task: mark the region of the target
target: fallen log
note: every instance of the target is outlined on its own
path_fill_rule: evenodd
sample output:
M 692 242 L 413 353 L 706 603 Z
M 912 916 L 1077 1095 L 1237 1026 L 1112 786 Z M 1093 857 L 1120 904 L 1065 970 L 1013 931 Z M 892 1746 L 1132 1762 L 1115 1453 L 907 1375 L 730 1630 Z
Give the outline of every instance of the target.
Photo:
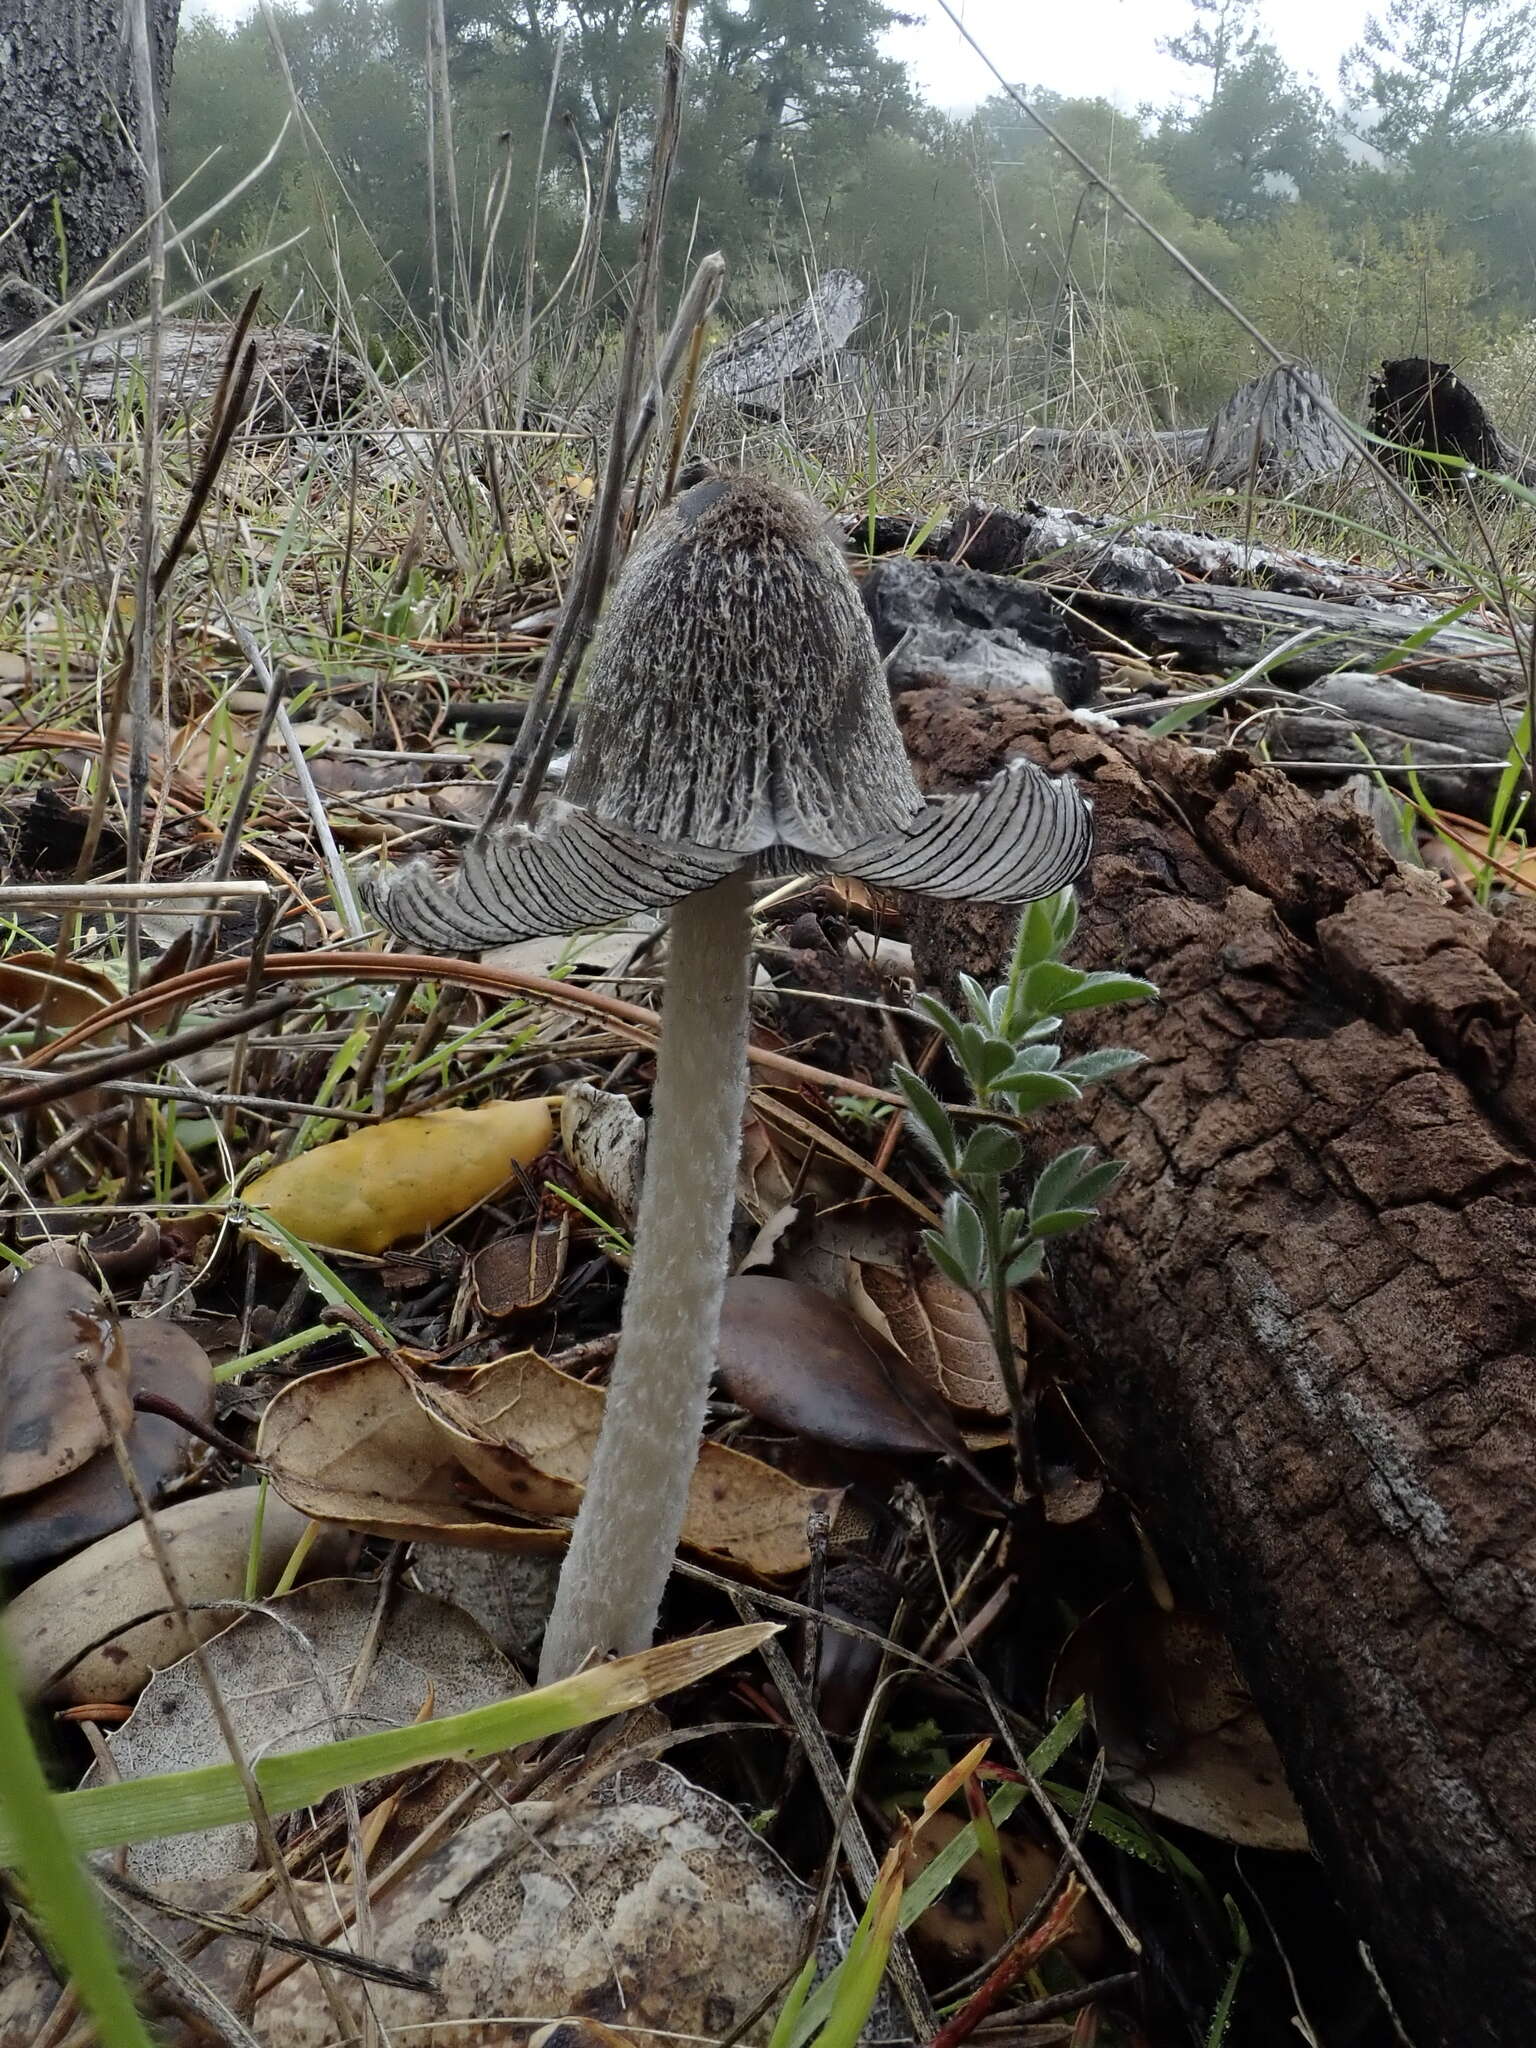
M 1118 522 L 1073 509 L 1028 502 L 1017 511 L 971 499 L 957 506 L 948 521 L 933 531 L 924 551 L 991 573 L 1028 572 L 1061 575 L 1067 567 L 1095 584 L 1135 595 L 1153 595 L 1176 587 L 1183 576 L 1225 586 L 1256 587 L 1350 604 L 1422 607 L 1425 619 L 1434 615 L 1426 599 L 1406 594 L 1382 572 L 1307 551 L 1287 549 L 1148 522 Z
M 1288 683 L 1309 683 L 1349 668 L 1384 671 L 1419 687 L 1498 701 L 1525 687 L 1521 652 L 1512 641 L 1457 621 L 1428 632 L 1436 614 L 1427 602 L 1349 604 L 1273 590 L 1188 582 L 1151 549 L 1107 543 L 1034 561 L 1025 576 L 1003 576 L 903 555 L 879 564 L 865 578 L 865 597 L 884 653 L 896 652 L 895 686 L 920 680 L 925 665 L 955 681 L 1051 688 L 1073 705 L 1089 701 L 1061 661 L 1065 649 L 1083 655 L 1123 652 L 1126 646 L 1199 674 L 1233 675 L 1259 661 L 1306 628 L 1313 636 L 1281 654 L 1270 673 Z M 1025 654 L 1032 650 L 1069 677 L 1066 689 L 1038 676 L 1003 674 L 997 648 Z
M 1314 366 L 1299 362 L 1277 365 L 1237 389 L 1206 428 L 1113 431 L 1025 425 L 1018 433 L 1016 449 L 1086 461 L 1144 462 L 1161 461 L 1185 468 L 1199 480 L 1217 488 L 1284 495 L 1345 476 L 1360 462 L 1359 447 L 1341 426 L 1325 379 Z
M 1096 804 L 1098 846 L 1074 958 L 1149 976 L 1162 1002 L 1073 1023 L 1073 1050 L 1106 1040 L 1136 1044 L 1149 1061 L 1041 1131 L 1040 1153 L 1086 1138 L 1129 1165 L 1099 1227 L 1059 1243 L 1050 1270 L 1079 1349 L 1077 1403 L 1175 1570 L 1222 1621 L 1282 1753 L 1318 1852 L 1372 1954 L 1414 2048 L 1509 2048 L 1528 2039 L 1536 1995 L 1536 1476 L 1536 937 L 1528 926 L 1447 904 L 1433 879 L 1396 867 L 1366 819 L 1343 802 L 1319 804 L 1243 755 L 1102 732 L 1022 697 L 930 689 L 899 700 L 906 741 L 929 788 L 966 787 L 1020 750 L 1082 777 Z M 1003 912 L 923 901 L 906 906 L 919 978 L 942 990 L 962 969 L 995 980 L 1012 934 Z
M 1378 669 L 1427 688 L 1486 699 L 1501 699 L 1524 687 L 1521 651 L 1509 640 L 1460 623 L 1445 624 L 1421 640 L 1429 622 L 1421 609 L 1352 606 L 1269 590 L 1186 584 L 1173 594 L 1139 597 L 1063 583 L 1048 569 L 1039 579 L 1054 591 L 1075 619 L 1104 627 L 1111 641 L 1129 642 L 1150 656 L 1172 656 L 1181 667 L 1200 673 L 1229 673 L 1252 666 L 1301 629 L 1314 629 L 1314 637 L 1289 651 L 1276 665 L 1274 674 L 1312 680 L 1348 667 Z
M 284 325 L 252 328 L 257 363 L 245 408 L 257 426 L 279 432 L 333 424 L 344 418 L 370 387 L 364 366 L 330 337 Z M 142 330 L 92 339 L 49 333 L 5 370 L 5 377 L 23 385 L 33 353 L 46 361 L 88 406 L 113 406 L 121 392 L 143 377 L 148 338 Z M 164 406 L 170 411 L 207 403 L 214 397 L 226 367 L 232 329 L 228 322 L 172 319 L 162 324 L 160 374 Z M 0 380 L 0 399 L 12 388 Z M 20 334 L 8 337 L 19 348 Z
M 1294 775 L 1300 766 L 1338 770 L 1329 780 L 1343 782 L 1358 774 L 1367 758 L 1407 792 L 1410 768 L 1432 804 L 1461 815 L 1488 820 L 1514 743 L 1523 706 L 1476 705 L 1382 677 L 1344 672 L 1308 686 L 1299 695 L 1319 707 L 1311 713 L 1293 698 L 1264 727 L 1271 757 Z

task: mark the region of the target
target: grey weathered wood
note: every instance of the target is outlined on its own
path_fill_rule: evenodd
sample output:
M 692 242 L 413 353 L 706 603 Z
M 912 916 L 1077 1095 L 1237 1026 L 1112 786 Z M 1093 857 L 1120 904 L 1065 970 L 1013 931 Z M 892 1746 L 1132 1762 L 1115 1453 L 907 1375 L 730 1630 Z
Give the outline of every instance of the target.
M 794 311 L 769 315 L 745 328 L 713 351 L 705 366 L 702 379 L 706 390 L 759 410 L 781 411 L 787 387 L 802 380 L 835 372 L 841 353 L 863 317 L 866 287 L 861 279 L 847 270 L 835 269 L 824 272 L 807 301 Z
M 1315 367 L 1298 363 L 1278 366 L 1238 388 L 1206 428 L 1143 431 L 1057 428 L 1025 424 L 1019 432 L 1016 448 L 1075 460 L 1133 462 L 1158 459 L 1186 468 L 1208 483 L 1238 491 L 1251 485 L 1266 495 L 1282 494 L 1345 475 L 1359 461 L 1358 451 L 1336 419 L 1326 381 Z
M 70 284 L 79 285 L 144 222 L 143 183 L 134 148 L 135 103 L 123 0 L 0 0 L 0 92 L 4 113 L 0 169 L 0 227 L 21 218 L 16 232 L 0 249 L 0 272 L 19 271 L 52 296 L 59 292 L 61 267 L 54 215 L 56 199 L 66 241 Z M 162 122 L 165 112 L 180 0 L 147 0 Z
M 257 367 L 245 404 L 260 428 L 274 432 L 338 421 L 368 389 L 367 373 L 360 362 L 329 337 L 286 325 L 252 328 Z M 162 403 L 167 412 L 208 403 L 215 395 L 228 356 L 232 329 L 226 321 L 164 321 L 160 333 Z M 64 343 L 50 335 L 47 351 L 50 373 L 75 386 L 87 406 L 113 406 L 126 385 L 140 381 L 148 334 L 137 332 L 80 341 L 62 361 Z
M 1070 587 L 1047 574 L 1041 580 L 1070 598 L 1074 613 L 1149 654 L 1173 656 L 1182 667 L 1204 673 L 1232 674 L 1253 664 L 1302 627 L 1317 627 L 1320 636 L 1290 651 L 1275 668 L 1276 675 L 1310 681 L 1348 667 L 1376 669 L 1388 663 L 1394 675 L 1422 686 L 1485 699 L 1507 698 L 1523 686 L 1522 657 L 1512 641 L 1460 623 L 1443 626 L 1423 644 L 1406 650 L 1405 643 L 1427 625 L 1423 611 L 1382 607 L 1371 609 L 1265 590 L 1189 585 L 1167 596 L 1127 597 L 1108 591 Z
M 1338 422 L 1325 379 L 1313 366 L 1299 363 L 1275 366 L 1239 388 L 1212 421 L 1193 464 L 1198 474 L 1215 486 L 1240 490 L 1249 486 L 1270 495 L 1296 490 L 1316 481 L 1340 477 L 1358 461 L 1357 450 Z
M 1336 770 L 1340 784 L 1358 775 L 1366 755 L 1406 791 L 1410 766 L 1428 798 L 1442 809 L 1481 819 L 1489 818 L 1523 708 L 1519 702 L 1496 706 L 1469 703 L 1386 678 L 1344 672 L 1307 687 L 1302 694 L 1320 708 L 1311 712 L 1293 700 L 1264 728 L 1271 755 L 1294 774 L 1299 766 Z

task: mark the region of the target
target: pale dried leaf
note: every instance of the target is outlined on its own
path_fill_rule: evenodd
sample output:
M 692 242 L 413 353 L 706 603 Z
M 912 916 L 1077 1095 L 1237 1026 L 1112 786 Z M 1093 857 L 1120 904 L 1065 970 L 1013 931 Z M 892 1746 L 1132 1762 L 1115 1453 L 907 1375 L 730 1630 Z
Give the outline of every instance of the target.
M 441 1719 L 527 1690 L 522 1678 L 470 1617 L 452 1606 L 407 1589 L 394 1594 L 369 1659 L 364 1687 L 354 1703 L 348 1704 L 353 1673 L 373 1629 L 380 1598 L 377 1584 L 332 1578 L 300 1589 L 272 1604 L 272 1612 L 243 1614 L 206 1645 L 204 1653 L 245 1754 L 254 1759 L 390 1726 L 408 1726 L 427 1709 Z M 223 1763 L 229 1755 L 197 1667 L 188 1657 L 154 1674 L 129 1719 L 106 1737 L 117 1774 L 126 1779 Z M 208 1879 L 252 1868 L 257 1848 L 254 1825 L 241 1825 L 140 1844 L 126 1852 L 128 1874 L 149 1887 L 180 1878 Z M 329 1706 L 316 1676 L 317 1663 L 330 1694 Z M 308 1641 L 313 1657 L 292 1636 L 294 1628 Z M 95 1768 L 85 1783 L 103 1782 Z
M 191 1640 L 171 1611 L 158 1565 L 137 1521 L 79 1553 L 21 1591 L 6 1610 L 6 1628 L 25 1693 L 63 1703 L 128 1700 L 141 1690 L 151 1673 L 189 1653 Z M 258 1491 L 252 1486 L 199 1497 L 158 1511 L 155 1520 L 188 1607 L 242 1597 Z M 269 1497 L 262 1525 L 259 1573 L 261 1590 L 270 1589 L 305 1529 L 304 1516 Z M 312 1575 L 338 1569 L 348 1547 L 322 1539 L 311 1552 L 305 1569 Z M 193 1633 L 203 1641 L 228 1624 L 228 1614 L 205 1610 L 189 1615 Z
M 258 1446 L 270 1472 L 273 1489 L 306 1516 L 399 1540 L 425 1539 L 474 1547 L 547 1550 L 564 1548 L 565 1533 L 515 1528 L 478 1516 L 467 1500 L 477 1489 L 455 1454 L 450 1440 L 413 1397 L 394 1367 L 382 1359 L 360 1359 L 292 1381 L 272 1398 L 263 1417 Z
M 577 1511 L 603 1418 L 605 1393 L 562 1373 L 534 1352 L 523 1352 L 469 1372 L 425 1371 L 416 1376 L 417 1396 L 443 1429 L 463 1463 L 490 1492 L 524 1514 L 568 1517 Z M 839 1497 L 835 1491 L 803 1487 L 762 1461 L 705 1441 L 694 1474 L 681 1539 L 685 1547 L 722 1564 L 771 1579 L 804 1570 L 810 1561 L 807 1526 L 811 1513 L 832 1513 Z
M 974 1297 L 923 1259 L 910 1276 L 876 1263 L 858 1266 L 859 1284 L 882 1316 L 887 1333 L 930 1386 L 958 1411 L 999 1419 L 1008 1417 L 1009 1405 L 987 1319 Z M 1011 1304 L 1013 1343 L 1022 1368 L 1027 1343 L 1027 1323 L 1016 1299 Z M 849 1298 L 856 1311 L 860 1305 L 852 1287 Z
M 560 1566 L 558 1555 L 541 1552 L 489 1552 L 435 1543 L 416 1543 L 411 1551 L 410 1577 L 423 1592 L 464 1609 L 504 1653 L 526 1664 L 532 1661 L 552 1607 Z

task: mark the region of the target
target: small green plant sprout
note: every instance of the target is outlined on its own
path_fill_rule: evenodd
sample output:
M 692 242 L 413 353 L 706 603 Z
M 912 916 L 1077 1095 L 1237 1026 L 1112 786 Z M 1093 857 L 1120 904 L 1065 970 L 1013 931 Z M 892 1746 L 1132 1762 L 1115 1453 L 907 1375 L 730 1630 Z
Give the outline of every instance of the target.
M 1062 960 L 1077 925 L 1076 895 L 1069 889 L 1031 904 L 1021 918 L 1005 981 L 989 992 L 970 976 L 959 977 L 965 1017 L 931 995 L 918 996 L 914 1007 L 938 1032 L 967 1080 L 972 1112 L 957 1120 L 916 1072 L 897 1066 L 893 1077 L 906 1102 L 916 1132 L 951 1184 L 939 1229 L 923 1233 L 930 1256 L 949 1278 L 974 1295 L 988 1319 L 1011 1408 L 1021 1479 L 1032 1487 L 1034 1472 L 1028 1409 L 1010 1334 L 1009 1294 L 1041 1271 L 1048 1240 L 1079 1228 L 1097 1215 L 1097 1205 L 1124 1171 L 1119 1161 L 1095 1161 L 1091 1146 L 1064 1150 L 1040 1172 L 1026 1207 L 1012 1202 L 1005 1184 L 1025 1158 L 1016 1122 L 1054 1104 L 1078 1100 L 1086 1087 L 1141 1064 L 1142 1054 L 1123 1048 L 1102 1048 L 1064 1059 L 1059 1039 L 1065 1017 L 1074 1012 L 1155 997 L 1155 985 L 1127 974 L 1082 970 Z

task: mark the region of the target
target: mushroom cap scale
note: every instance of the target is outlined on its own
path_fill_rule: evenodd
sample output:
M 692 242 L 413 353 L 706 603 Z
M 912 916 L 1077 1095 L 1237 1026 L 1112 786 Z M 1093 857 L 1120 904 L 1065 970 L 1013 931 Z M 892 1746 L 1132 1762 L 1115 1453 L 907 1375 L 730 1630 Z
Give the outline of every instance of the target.
M 635 547 L 617 583 L 589 667 L 584 708 L 563 790 L 569 801 L 592 816 L 646 837 L 746 855 L 777 846 L 824 857 L 913 822 L 924 808 L 897 731 L 884 673 L 859 593 L 820 508 L 776 484 L 743 476 L 718 476 L 694 486 L 661 515 Z

